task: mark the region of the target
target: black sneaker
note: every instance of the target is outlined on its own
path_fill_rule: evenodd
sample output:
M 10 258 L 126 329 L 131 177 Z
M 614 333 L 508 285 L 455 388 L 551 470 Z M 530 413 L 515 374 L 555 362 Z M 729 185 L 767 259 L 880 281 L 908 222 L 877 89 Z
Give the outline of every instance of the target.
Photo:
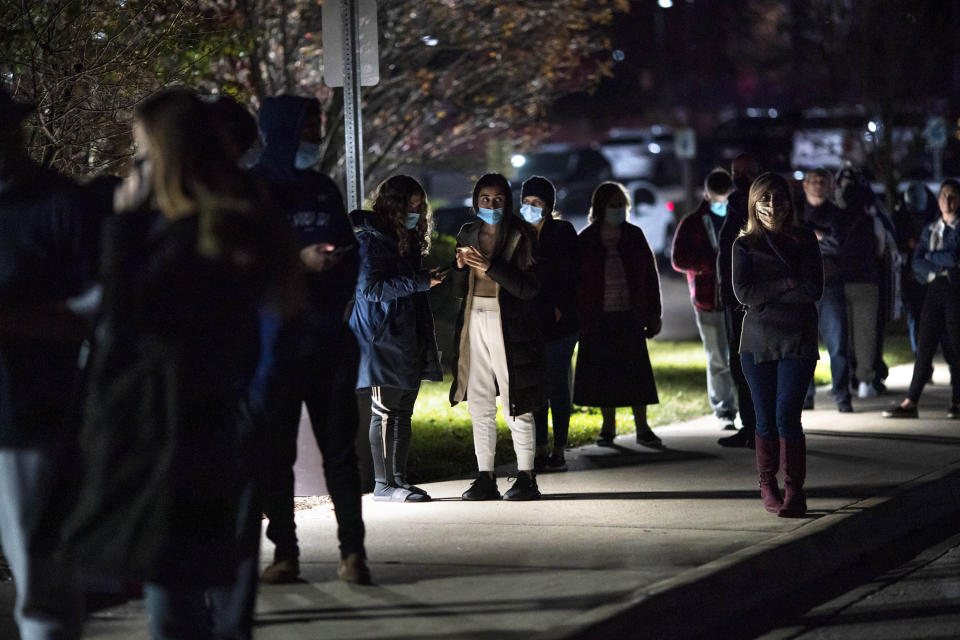
M 519 472 L 513 485 L 504 495 L 502 499 L 513 501 L 525 501 L 536 500 L 541 497 L 534 475 L 531 473 Z
M 534 470 L 538 472 L 542 471 L 546 469 L 548 464 L 548 456 L 544 454 L 537 454 L 534 458 Z
M 947 419 L 960 419 L 960 407 L 956 404 L 952 404 L 949 409 L 947 413 Z
M 551 454 L 547 460 L 545 470 L 551 472 L 561 472 L 568 470 L 564 455 Z
M 742 428 L 734 434 L 726 437 L 719 438 L 717 442 L 721 447 L 738 447 L 755 448 L 755 431 L 751 429 Z
M 616 434 L 609 434 L 601 432 L 598 437 L 595 445 L 602 447 L 616 447 L 614 440 Z
M 498 500 L 501 496 L 497 488 L 496 480 L 486 471 L 481 471 L 473 482 L 468 490 L 461 495 L 462 500 L 473 501 Z
M 916 405 L 908 407 L 904 407 L 897 403 L 881 413 L 883 418 L 918 418 L 918 410 Z
M 641 445 L 654 448 L 658 448 L 662 447 L 662 442 L 660 438 L 648 427 L 638 429 L 636 433 L 636 442 Z

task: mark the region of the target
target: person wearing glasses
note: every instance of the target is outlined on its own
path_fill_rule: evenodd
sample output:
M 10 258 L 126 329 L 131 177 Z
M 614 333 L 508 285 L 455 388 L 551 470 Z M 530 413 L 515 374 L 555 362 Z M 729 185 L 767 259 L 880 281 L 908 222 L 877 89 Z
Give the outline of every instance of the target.
M 782 517 L 798 517 L 806 513 L 806 497 L 803 488 L 806 472 L 806 451 L 801 419 L 802 405 L 818 359 L 818 320 L 816 304 L 823 292 L 823 265 L 816 235 L 812 230 L 799 224 L 787 181 L 777 174 L 765 173 L 755 180 L 749 189 L 747 226 L 734 243 L 732 271 L 734 292 L 740 303 L 746 307 L 740 345 L 741 364 L 752 395 L 757 418 L 755 445 L 761 495 L 766 510 Z M 784 472 L 785 495 L 781 497 L 776 477 L 781 465 Z

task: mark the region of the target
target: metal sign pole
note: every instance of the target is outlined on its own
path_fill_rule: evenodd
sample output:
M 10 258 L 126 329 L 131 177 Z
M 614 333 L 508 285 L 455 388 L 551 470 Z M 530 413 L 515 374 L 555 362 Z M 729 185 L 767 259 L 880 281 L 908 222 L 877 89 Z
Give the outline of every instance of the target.
M 348 212 L 361 208 L 364 200 L 363 185 L 363 156 L 361 114 L 360 77 L 358 42 L 359 9 L 357 0 L 340 0 L 343 38 L 343 81 L 345 120 L 345 150 L 347 201 Z

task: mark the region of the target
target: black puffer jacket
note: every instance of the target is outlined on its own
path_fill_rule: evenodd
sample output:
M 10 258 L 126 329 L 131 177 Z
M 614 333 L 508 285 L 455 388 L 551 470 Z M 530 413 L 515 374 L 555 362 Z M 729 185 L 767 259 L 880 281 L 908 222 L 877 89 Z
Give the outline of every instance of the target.
M 540 293 L 537 297 L 541 324 L 545 340 L 555 340 L 577 332 L 579 328 L 578 314 L 579 253 L 577 235 L 572 223 L 548 217 L 539 233 L 536 269 L 540 284 Z M 560 310 L 560 316 L 558 321 L 555 310 Z
M 537 296 L 540 291 L 540 284 L 533 265 L 521 265 L 522 255 L 536 251 L 529 234 L 521 231 L 524 221 L 508 213 L 503 220 L 502 240 L 486 274 L 500 285 L 498 298 L 509 377 L 510 416 L 518 416 L 538 409 L 546 402 L 549 394 L 546 371 L 546 361 L 544 341 L 537 313 Z M 456 326 L 454 345 L 461 345 L 462 333 L 469 319 L 468 310 L 472 303 L 470 299 L 470 268 L 457 269 L 455 262 L 450 277 L 455 296 L 462 299 Z M 468 361 L 464 361 L 464 372 L 460 371 L 461 360 L 465 354 L 458 347 L 453 362 L 454 378 L 450 393 L 451 405 L 467 400 L 465 375 L 468 370 Z M 477 246 L 482 222 L 475 220 L 465 224 L 457 235 L 457 246 Z

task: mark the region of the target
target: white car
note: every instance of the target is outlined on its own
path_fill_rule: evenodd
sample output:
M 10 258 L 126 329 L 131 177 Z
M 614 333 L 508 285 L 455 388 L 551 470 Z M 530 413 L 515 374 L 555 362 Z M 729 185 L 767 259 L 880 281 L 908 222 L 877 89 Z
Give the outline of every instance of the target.
M 651 182 L 642 180 L 634 180 L 625 183 L 632 202 L 631 216 L 630 221 L 642 229 L 651 248 L 656 255 L 669 259 L 671 255 L 673 237 L 678 218 L 684 212 L 676 210 L 684 203 L 684 190 L 681 185 L 657 186 Z

